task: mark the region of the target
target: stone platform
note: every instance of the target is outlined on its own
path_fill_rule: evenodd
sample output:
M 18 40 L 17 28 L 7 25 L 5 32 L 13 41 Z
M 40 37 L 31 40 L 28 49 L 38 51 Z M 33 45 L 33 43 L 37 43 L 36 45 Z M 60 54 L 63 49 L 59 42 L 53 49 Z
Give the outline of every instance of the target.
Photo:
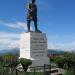
M 20 58 L 24 58 L 31 59 L 32 60 L 32 64 L 31 67 L 40 66 L 44 66 L 44 64 L 50 64 L 49 59 L 47 56 L 47 40 L 46 35 L 47 34 L 43 33 L 29 32 L 28 33 L 24 33 L 21 35 L 20 44 Z

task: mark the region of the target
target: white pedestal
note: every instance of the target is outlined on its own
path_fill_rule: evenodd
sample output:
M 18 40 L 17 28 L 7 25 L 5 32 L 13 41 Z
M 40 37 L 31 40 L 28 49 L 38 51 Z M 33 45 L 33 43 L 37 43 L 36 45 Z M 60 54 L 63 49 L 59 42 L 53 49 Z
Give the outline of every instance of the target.
M 20 58 L 25 58 L 33 60 L 32 61 L 32 66 L 31 64 L 32 67 L 39 66 L 44 66 L 44 64 L 50 64 L 49 59 L 47 56 L 47 41 L 46 34 L 42 33 L 30 32 L 26 33 L 24 33 L 21 35 L 20 44 Z

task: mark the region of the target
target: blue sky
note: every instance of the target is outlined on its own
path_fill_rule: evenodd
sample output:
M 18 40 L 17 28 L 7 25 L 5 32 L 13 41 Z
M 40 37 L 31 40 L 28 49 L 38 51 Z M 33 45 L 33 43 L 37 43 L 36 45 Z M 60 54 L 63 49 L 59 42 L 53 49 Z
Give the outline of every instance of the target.
M 46 33 L 48 40 L 48 48 L 55 48 L 59 49 L 70 50 L 75 49 L 75 0 L 36 0 L 36 2 L 38 9 L 38 26 L 41 31 L 45 33 Z M 20 34 L 21 34 L 27 30 L 26 25 L 26 21 L 27 9 L 27 5 L 29 1 L 30 3 L 30 0 L 0 0 L 0 50 L 6 49 L 15 48 L 19 47 Z M 31 25 L 32 29 L 34 29 L 33 24 L 34 23 L 30 23 L 33 25 Z

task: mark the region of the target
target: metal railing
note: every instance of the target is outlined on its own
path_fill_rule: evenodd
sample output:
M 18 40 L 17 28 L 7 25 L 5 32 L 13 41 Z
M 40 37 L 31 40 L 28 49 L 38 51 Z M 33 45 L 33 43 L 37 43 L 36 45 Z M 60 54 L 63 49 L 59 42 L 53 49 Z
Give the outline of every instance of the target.
M 30 71 L 24 72 L 24 70 L 19 71 L 18 69 L 14 68 L 4 67 L 0 68 L 0 75 L 50 75 L 51 65 L 44 64 L 46 65 L 42 66 L 38 66 L 34 67 L 29 67 Z

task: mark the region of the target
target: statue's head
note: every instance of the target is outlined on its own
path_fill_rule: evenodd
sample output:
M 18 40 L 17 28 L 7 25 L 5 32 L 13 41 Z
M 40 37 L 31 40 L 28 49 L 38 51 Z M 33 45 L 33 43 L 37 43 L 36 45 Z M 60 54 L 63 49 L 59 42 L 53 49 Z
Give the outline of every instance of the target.
M 31 0 L 33 4 L 34 2 L 35 4 L 35 0 Z

